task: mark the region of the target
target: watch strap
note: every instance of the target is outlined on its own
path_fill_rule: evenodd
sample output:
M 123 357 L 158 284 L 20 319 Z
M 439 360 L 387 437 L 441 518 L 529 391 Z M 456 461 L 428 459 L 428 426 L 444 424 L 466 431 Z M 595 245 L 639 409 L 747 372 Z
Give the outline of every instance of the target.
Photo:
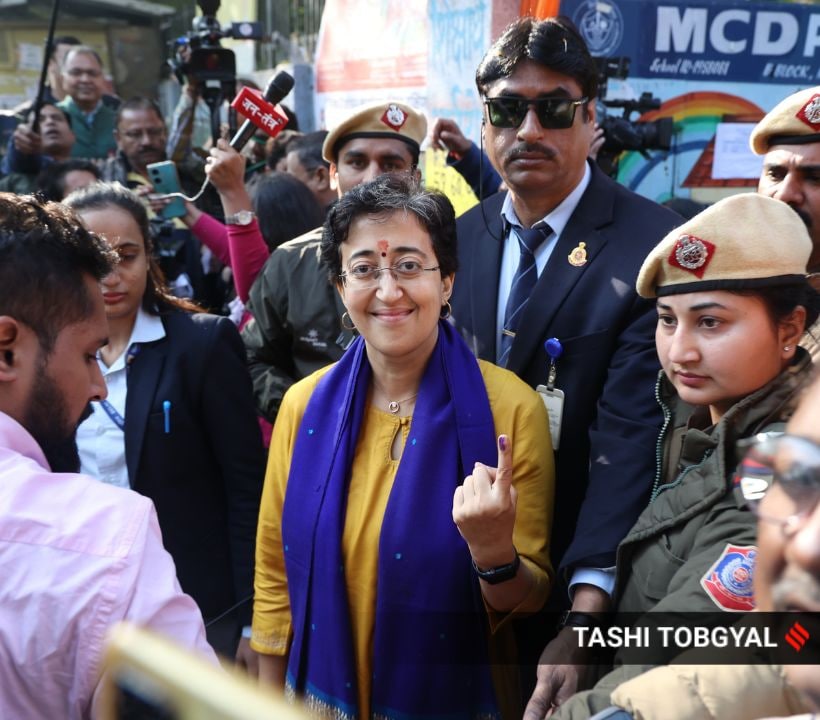
M 225 216 L 225 224 L 242 225 L 249 225 L 257 215 L 251 210 L 241 210 L 239 211 Z
M 514 560 L 510 563 L 500 566 L 483 570 L 478 567 L 473 559 L 472 563 L 473 568 L 477 576 L 482 580 L 491 585 L 498 584 L 510 580 L 515 577 L 520 566 L 520 557 L 516 549 Z
M 570 610 L 563 613 L 557 626 L 558 631 L 566 627 L 604 627 L 608 624 L 604 613 L 590 613 Z

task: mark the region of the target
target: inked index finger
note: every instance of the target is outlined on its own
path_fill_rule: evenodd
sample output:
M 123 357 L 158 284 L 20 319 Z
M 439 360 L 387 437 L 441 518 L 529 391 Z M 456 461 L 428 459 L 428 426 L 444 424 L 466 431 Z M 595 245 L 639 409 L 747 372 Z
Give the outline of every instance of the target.
M 509 437 L 503 434 L 497 438 L 498 454 L 498 462 L 495 475 L 495 483 L 508 487 L 511 483 L 512 477 L 511 444 Z

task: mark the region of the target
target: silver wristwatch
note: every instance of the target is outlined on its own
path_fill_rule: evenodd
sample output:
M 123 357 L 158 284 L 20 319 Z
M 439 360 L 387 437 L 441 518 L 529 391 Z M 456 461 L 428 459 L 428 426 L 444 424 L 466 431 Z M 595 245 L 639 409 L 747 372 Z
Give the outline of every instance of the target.
M 245 226 L 249 225 L 256 216 L 252 210 L 242 210 L 232 214 L 225 216 L 225 223 L 229 225 L 236 225 Z

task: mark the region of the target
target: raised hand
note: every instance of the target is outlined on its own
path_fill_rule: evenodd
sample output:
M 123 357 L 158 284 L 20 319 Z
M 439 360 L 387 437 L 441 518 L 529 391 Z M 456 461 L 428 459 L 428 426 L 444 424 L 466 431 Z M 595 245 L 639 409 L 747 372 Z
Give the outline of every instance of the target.
M 513 540 L 513 531 L 515 519 L 517 492 L 512 483 L 512 451 L 510 439 L 504 434 L 498 437 L 498 461 L 495 469 L 476 462 L 472 472 L 456 490 L 454 495 L 452 515 L 461 535 L 467 543 L 474 562 L 482 570 L 501 566 L 513 562 L 515 555 Z

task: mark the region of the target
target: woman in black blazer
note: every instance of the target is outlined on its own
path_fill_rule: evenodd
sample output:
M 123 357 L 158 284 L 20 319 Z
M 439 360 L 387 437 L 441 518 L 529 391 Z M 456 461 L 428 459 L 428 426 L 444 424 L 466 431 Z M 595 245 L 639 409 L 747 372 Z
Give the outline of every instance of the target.
M 209 627 L 209 639 L 218 651 L 233 654 L 242 627 L 250 624 L 255 534 L 264 469 L 264 455 L 241 338 L 229 319 L 198 312 L 197 306 L 169 294 L 154 256 L 146 211 L 136 194 L 119 185 L 97 184 L 73 194 L 66 201 L 79 215 L 85 227 L 103 236 L 120 257 L 119 267 L 101 282 L 109 324 L 109 340 L 97 358 L 110 390 L 108 399 L 98 403 L 77 434 L 84 471 L 109 483 L 128 486 L 152 499 L 156 505 L 165 545 L 175 560 L 181 587 L 196 600 Z M 240 661 L 250 660 L 248 643 L 243 639 L 236 654 Z

